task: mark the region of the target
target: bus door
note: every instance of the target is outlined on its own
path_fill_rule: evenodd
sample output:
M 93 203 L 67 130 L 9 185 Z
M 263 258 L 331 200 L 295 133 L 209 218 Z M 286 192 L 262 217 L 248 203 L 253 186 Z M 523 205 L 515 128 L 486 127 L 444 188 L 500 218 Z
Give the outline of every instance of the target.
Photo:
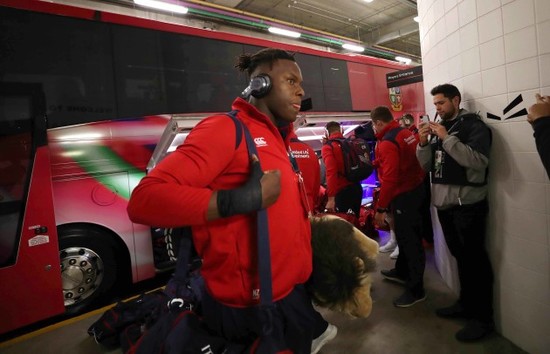
M 5 333 L 26 325 L 64 312 L 64 308 L 57 236 L 53 207 L 50 163 L 46 135 L 45 99 L 40 84 L 8 83 L 0 83 L 0 288 L 0 333 Z

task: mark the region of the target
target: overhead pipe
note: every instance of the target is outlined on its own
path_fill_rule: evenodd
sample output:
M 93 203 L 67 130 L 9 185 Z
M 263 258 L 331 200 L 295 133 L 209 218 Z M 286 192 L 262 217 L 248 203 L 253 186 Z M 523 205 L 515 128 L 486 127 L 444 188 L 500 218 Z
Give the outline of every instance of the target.
M 310 30 L 306 27 L 302 26 L 298 26 L 282 21 L 255 14 L 248 13 L 243 11 L 239 11 L 219 5 L 208 3 L 208 6 L 201 5 L 204 1 L 189 0 L 189 13 L 195 13 L 201 15 L 225 20 L 231 22 L 248 25 L 254 27 L 265 30 L 271 25 L 284 24 L 292 28 L 297 28 L 303 30 L 301 38 L 325 44 L 341 47 L 344 41 L 338 40 L 341 38 L 351 42 L 362 43 L 359 41 L 350 39 L 345 37 L 334 35 L 337 39 L 328 37 L 318 36 L 318 32 L 325 33 L 321 31 Z M 378 46 L 374 47 L 366 47 L 365 52 L 375 56 L 394 61 L 396 55 L 411 55 L 399 51 L 395 51 L 387 48 Z M 259 22 L 254 20 L 254 17 L 265 21 Z M 231 12 L 230 16 L 226 12 Z

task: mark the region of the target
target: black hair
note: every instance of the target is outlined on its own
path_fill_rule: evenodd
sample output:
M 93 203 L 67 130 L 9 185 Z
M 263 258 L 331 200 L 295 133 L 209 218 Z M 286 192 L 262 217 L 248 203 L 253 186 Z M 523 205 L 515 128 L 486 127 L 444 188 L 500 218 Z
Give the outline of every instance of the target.
M 459 100 L 459 105 L 461 101 L 461 94 L 457 87 L 451 84 L 442 84 L 432 88 L 431 92 L 430 92 L 432 96 L 434 96 L 438 94 L 444 94 L 442 95 L 450 100 L 454 99 L 453 98 L 458 96 Z
M 370 114 L 371 120 L 376 121 L 382 121 L 386 123 L 390 122 L 394 120 L 393 116 L 390 110 L 387 106 L 377 106 L 372 110 Z
M 334 121 L 331 121 L 326 124 L 325 128 L 328 132 L 330 134 L 334 132 L 338 132 L 341 130 L 341 126 L 338 122 Z
M 280 59 L 287 60 L 296 61 L 294 57 L 295 54 L 284 50 L 273 48 L 266 48 L 261 50 L 254 54 L 249 54 L 249 53 L 240 55 L 235 65 L 235 68 L 242 72 L 247 72 L 248 75 L 251 76 L 258 66 L 263 64 L 268 63 L 271 69 L 274 62 Z

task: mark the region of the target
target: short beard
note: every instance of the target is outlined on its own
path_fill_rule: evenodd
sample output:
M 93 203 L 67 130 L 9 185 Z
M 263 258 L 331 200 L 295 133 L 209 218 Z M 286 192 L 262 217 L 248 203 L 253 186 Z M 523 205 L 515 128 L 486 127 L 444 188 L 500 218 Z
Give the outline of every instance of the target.
M 457 111 L 455 109 L 453 112 L 449 112 L 442 116 L 441 115 L 441 119 L 446 121 L 449 120 L 450 120 L 456 115 Z

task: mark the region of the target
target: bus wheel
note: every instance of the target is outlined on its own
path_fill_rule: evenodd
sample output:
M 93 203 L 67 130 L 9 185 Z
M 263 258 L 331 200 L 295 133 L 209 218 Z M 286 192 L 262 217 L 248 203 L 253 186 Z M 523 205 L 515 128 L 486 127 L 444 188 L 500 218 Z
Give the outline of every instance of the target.
M 116 280 L 117 264 L 114 255 L 114 250 L 109 241 L 101 231 L 93 228 L 68 226 L 58 229 L 59 237 L 60 261 L 64 302 L 67 314 L 71 315 L 80 313 L 89 308 L 90 304 L 94 302 L 111 289 Z

